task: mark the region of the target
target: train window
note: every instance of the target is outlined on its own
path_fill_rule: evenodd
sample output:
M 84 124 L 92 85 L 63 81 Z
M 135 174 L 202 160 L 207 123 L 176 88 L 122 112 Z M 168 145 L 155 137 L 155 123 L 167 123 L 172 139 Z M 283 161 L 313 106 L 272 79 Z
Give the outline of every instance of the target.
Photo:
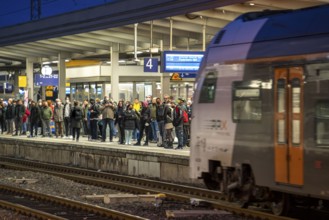
M 278 79 L 277 82 L 277 105 L 277 112 L 280 113 L 285 113 L 286 111 L 286 80 L 284 79 Z M 285 120 L 283 119 L 281 119 L 277 121 L 277 133 L 278 137 L 277 138 L 279 143 L 285 143 L 286 139 L 286 127 Z
M 301 97 L 300 99 L 301 94 L 301 90 L 300 83 L 301 85 L 300 79 L 296 78 L 293 78 L 291 83 L 292 85 L 292 104 L 291 102 L 292 108 L 292 113 L 300 113 L 301 109 L 300 107 L 301 103 Z M 294 119 L 292 122 L 292 143 L 296 145 L 299 145 L 300 143 L 300 120 L 298 119 Z
M 208 72 L 206 76 L 203 83 L 201 90 L 199 99 L 199 103 L 213 103 L 215 102 L 215 98 L 217 81 L 217 73 L 215 72 Z
M 316 108 L 316 134 L 315 139 L 316 137 L 316 143 L 319 145 L 329 145 L 329 100 L 327 101 L 321 101 L 317 103 Z
M 257 81 L 251 81 L 247 82 L 233 82 L 233 98 L 232 113 L 234 122 L 245 121 L 256 121 L 261 120 L 262 113 L 261 108 L 262 110 L 262 103 L 260 97 L 260 92 L 261 82 Z

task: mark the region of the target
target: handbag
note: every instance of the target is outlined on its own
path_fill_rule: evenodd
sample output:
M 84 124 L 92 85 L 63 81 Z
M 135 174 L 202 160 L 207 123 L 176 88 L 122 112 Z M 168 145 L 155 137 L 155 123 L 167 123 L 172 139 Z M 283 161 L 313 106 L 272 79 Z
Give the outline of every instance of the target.
M 173 126 L 172 122 L 167 123 L 165 125 L 165 129 L 173 129 L 174 126 Z

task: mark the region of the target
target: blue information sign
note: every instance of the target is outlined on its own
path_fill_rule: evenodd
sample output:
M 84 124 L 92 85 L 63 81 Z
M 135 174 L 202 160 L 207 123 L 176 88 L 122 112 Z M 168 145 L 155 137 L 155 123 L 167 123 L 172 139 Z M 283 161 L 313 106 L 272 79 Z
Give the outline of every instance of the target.
M 197 73 L 180 73 L 181 78 L 196 78 Z
M 58 81 L 59 79 L 58 74 L 45 75 L 39 74 L 35 74 L 35 80 L 34 82 L 36 86 L 58 86 Z
M 5 93 L 12 93 L 14 88 L 13 84 L 7 83 L 3 83 L 1 84 L 0 85 L 0 93 L 4 93 L 3 92 L 5 86 Z
M 196 51 L 164 51 L 162 55 L 162 62 L 161 64 L 162 68 L 162 72 L 172 72 L 187 73 L 185 72 L 195 73 L 198 71 L 199 67 L 204 55 L 204 52 Z
M 158 72 L 158 59 L 156 58 L 144 58 L 144 72 Z

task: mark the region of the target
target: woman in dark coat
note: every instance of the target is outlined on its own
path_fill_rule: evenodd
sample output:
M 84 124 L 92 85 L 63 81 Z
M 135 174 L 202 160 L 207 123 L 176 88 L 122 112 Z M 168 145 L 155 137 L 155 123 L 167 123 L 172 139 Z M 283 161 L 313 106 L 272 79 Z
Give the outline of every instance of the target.
M 31 103 L 30 112 L 29 120 L 30 124 L 30 136 L 28 137 L 33 137 L 37 137 L 38 130 L 38 126 L 40 119 L 40 109 L 37 105 L 36 102 L 32 101 Z M 33 129 L 35 134 L 34 136 L 33 135 Z
M 126 145 L 131 145 L 132 134 L 136 127 L 136 123 L 137 117 L 135 111 L 134 112 L 133 107 L 130 103 L 127 107 L 126 111 L 124 113 L 124 123 L 125 135 L 125 139 Z
M 124 105 L 123 101 L 119 101 L 118 104 L 115 116 L 115 124 L 118 124 L 119 136 L 119 144 L 124 144 L 125 137 L 124 126 L 124 114 L 125 110 L 124 109 Z
M 77 143 L 79 140 L 80 134 L 80 130 L 82 126 L 83 113 L 82 109 L 79 105 L 78 101 L 74 101 L 74 107 L 72 108 L 71 115 L 70 115 L 73 139 L 74 142 L 76 136 L 76 138 Z

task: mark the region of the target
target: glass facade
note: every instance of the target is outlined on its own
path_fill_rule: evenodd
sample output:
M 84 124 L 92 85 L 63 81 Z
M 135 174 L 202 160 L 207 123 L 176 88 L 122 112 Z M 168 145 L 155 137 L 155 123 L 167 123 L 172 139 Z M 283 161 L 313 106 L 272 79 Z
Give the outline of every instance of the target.
M 88 83 L 84 83 L 71 83 L 69 87 L 66 87 L 66 95 L 71 97 L 72 100 L 82 101 L 86 99 L 97 99 L 95 98 L 103 99 L 103 95 L 108 95 L 106 96 L 112 97 L 111 90 L 111 83 L 92 82 Z M 154 84 L 156 88 L 153 90 L 153 83 L 133 82 L 135 83 L 130 82 L 128 83 L 119 83 L 119 99 L 127 100 L 132 102 L 136 97 L 140 100 L 145 100 L 145 97 L 151 95 L 154 97 L 159 97 L 163 98 L 161 92 L 161 83 L 156 83 Z M 170 87 L 170 91 L 169 95 L 173 96 L 176 101 L 180 96 L 187 100 L 191 100 L 193 96 L 194 83 L 181 82 L 179 83 L 171 83 Z M 152 93 L 155 92 L 155 94 Z

